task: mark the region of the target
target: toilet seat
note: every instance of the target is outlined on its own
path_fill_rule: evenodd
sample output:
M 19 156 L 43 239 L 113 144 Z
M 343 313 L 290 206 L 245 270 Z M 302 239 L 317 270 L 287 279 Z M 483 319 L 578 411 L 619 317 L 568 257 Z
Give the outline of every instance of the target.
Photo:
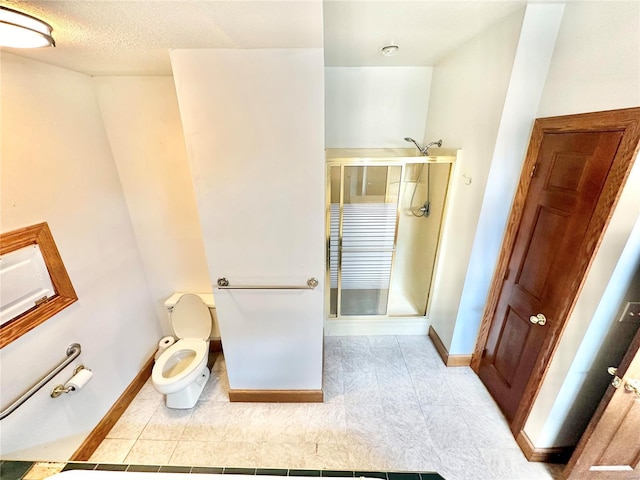
M 181 339 L 162 353 L 154 365 L 152 372 L 152 381 L 156 389 L 161 393 L 167 394 L 179 391 L 187 386 L 198 378 L 203 367 L 205 367 L 208 358 L 209 342 L 199 339 Z M 173 373 L 177 366 L 179 370 Z
M 178 300 L 170 314 L 172 327 L 175 334 L 178 338 L 201 339 L 206 340 L 210 337 L 212 327 L 211 316 L 209 309 L 198 295 L 192 294 L 183 294 Z
M 152 370 L 152 381 L 156 390 L 164 394 L 172 394 L 186 388 L 200 377 L 207 364 L 209 349 L 209 337 L 212 327 L 210 311 L 199 296 L 192 294 L 183 294 L 176 303 L 171 314 L 171 321 L 174 332 L 179 339 L 176 343 L 163 352 L 156 361 Z

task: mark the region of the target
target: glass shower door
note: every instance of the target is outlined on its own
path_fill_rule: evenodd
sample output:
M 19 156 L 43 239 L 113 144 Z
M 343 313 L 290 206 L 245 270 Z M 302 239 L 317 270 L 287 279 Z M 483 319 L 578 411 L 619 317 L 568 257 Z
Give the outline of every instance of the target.
M 330 238 L 329 258 L 331 283 L 330 310 L 331 316 L 386 315 L 396 238 L 396 229 L 398 217 L 398 195 L 402 166 L 336 166 L 331 168 L 330 177 L 331 187 Z

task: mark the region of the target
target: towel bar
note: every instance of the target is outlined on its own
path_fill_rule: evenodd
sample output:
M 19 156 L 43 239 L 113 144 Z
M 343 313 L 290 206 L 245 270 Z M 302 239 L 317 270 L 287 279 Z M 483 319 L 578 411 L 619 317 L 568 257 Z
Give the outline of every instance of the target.
M 319 284 L 317 278 L 313 277 L 309 278 L 304 286 L 302 285 L 230 285 L 229 280 L 225 277 L 220 277 L 217 281 L 217 288 L 222 289 L 248 289 L 261 290 L 266 289 L 273 290 L 277 289 L 288 290 L 302 289 L 309 290 L 307 289 L 314 290 Z

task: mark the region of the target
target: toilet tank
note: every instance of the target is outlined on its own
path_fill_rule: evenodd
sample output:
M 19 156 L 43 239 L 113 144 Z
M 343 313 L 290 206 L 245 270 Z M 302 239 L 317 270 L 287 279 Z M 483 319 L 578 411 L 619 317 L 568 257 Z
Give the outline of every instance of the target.
M 212 327 L 210 339 L 220 339 L 220 336 L 213 294 L 211 293 L 195 293 L 193 294 L 198 295 L 209 309 L 212 320 Z M 164 303 L 168 315 L 170 313 L 180 297 L 185 293 L 190 293 L 188 292 L 177 292 L 167 299 Z

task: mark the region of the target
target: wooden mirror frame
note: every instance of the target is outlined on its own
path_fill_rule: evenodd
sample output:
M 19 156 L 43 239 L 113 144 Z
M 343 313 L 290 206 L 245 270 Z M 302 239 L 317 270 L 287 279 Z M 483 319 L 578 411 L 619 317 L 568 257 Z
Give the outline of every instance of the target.
M 42 323 L 77 300 L 77 296 L 56 246 L 50 230 L 46 222 L 0 234 L 0 256 L 25 247 L 35 244 L 39 246 L 52 283 L 54 288 L 55 294 L 46 301 L 19 315 L 0 327 L 0 348 L 2 348 Z

